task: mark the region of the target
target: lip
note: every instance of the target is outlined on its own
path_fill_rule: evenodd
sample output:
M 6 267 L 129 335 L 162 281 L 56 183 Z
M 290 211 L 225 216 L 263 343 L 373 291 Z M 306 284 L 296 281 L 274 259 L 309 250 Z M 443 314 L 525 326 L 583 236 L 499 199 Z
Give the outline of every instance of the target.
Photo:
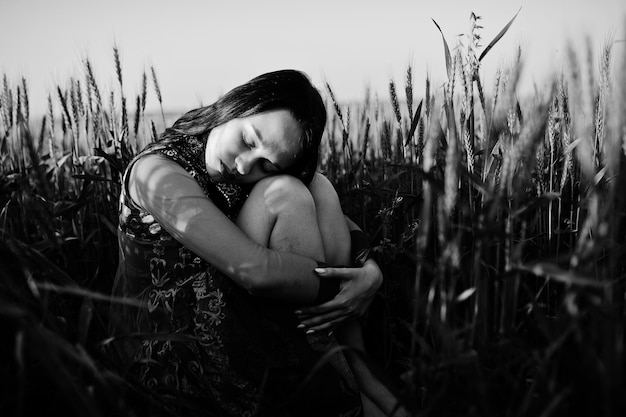
M 236 176 L 220 159 L 220 173 L 223 178 L 227 180 L 233 180 L 237 177 Z

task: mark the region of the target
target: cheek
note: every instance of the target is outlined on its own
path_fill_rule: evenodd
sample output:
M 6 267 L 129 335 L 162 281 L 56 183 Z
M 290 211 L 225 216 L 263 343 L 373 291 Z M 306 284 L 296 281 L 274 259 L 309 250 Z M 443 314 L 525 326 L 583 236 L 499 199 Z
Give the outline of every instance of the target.
M 230 131 L 225 131 L 223 135 L 222 134 L 220 138 L 219 147 L 223 152 L 234 153 L 242 152 L 242 142 L 240 138 L 234 132 Z
M 209 155 L 209 157 L 215 158 L 220 148 L 220 144 L 222 135 L 220 131 L 214 130 L 211 134 L 208 139 L 207 146 L 207 151 Z
M 240 182 L 245 183 L 255 183 L 266 177 L 267 177 L 271 174 L 266 173 L 261 170 L 257 168 L 255 168 L 243 178 L 242 177 Z

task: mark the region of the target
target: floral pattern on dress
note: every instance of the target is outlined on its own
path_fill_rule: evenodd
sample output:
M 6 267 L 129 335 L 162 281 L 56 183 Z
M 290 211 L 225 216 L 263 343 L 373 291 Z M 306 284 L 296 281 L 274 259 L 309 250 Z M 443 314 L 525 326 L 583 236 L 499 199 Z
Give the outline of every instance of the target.
M 256 407 L 256 388 L 236 375 L 228 375 L 229 359 L 224 352 L 223 331 L 222 326 L 227 314 L 228 307 L 222 287 L 232 285 L 222 274 L 190 250 L 176 241 L 151 215 L 133 203 L 125 187 L 120 196 L 119 225 L 122 241 L 127 241 L 125 247 L 142 248 L 127 254 L 137 259 L 142 257 L 149 273 L 148 285 L 141 292 L 147 304 L 149 330 L 157 334 L 172 332 L 180 336 L 180 340 L 163 340 L 156 338 L 143 340 L 135 356 L 132 368 L 140 383 L 158 392 L 181 392 L 192 395 L 200 393 L 202 385 L 202 378 L 209 378 L 214 386 L 231 386 L 230 390 L 247 394 L 238 402 L 222 398 L 220 390 L 210 389 L 213 399 L 232 415 L 252 415 Z M 202 141 L 192 136 L 180 136 L 174 142 L 153 144 L 136 158 L 151 153 L 160 153 L 180 164 L 197 180 L 204 192 L 229 218 L 234 219 L 248 194 L 239 185 L 211 182 L 204 166 Z M 211 361 L 199 361 L 203 357 L 210 357 Z

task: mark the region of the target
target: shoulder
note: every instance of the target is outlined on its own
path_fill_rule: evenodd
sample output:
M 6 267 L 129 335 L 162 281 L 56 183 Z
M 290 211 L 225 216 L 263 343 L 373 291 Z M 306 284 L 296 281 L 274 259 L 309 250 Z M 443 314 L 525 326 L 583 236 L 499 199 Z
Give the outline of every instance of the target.
M 144 182 L 151 180 L 155 181 L 155 175 L 162 175 L 169 172 L 186 172 L 179 164 L 164 155 L 156 153 L 142 155 L 136 159 L 128 169 L 129 180 Z
M 126 178 L 127 191 L 133 201 L 139 202 L 145 199 L 141 197 L 149 191 L 164 188 L 165 184 L 172 183 L 172 179 L 176 178 L 179 180 L 188 177 L 191 179 L 191 175 L 181 166 L 177 163 L 164 155 L 157 153 L 149 153 L 140 156 L 131 163 L 127 169 Z

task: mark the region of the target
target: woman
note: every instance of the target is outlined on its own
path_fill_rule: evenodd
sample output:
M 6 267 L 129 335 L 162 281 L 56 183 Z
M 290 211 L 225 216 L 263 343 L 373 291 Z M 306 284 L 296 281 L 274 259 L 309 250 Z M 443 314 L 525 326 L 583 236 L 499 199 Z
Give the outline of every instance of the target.
M 123 319 L 115 325 L 121 330 L 126 318 L 126 333 L 143 335 L 137 342 L 124 345 L 131 373 L 176 412 L 239 416 L 252 415 L 293 416 L 318 415 L 361 415 L 360 387 L 340 350 L 334 349 L 338 342 L 325 330 L 336 327 L 351 340 L 355 340 L 355 312 L 364 312 L 381 282 L 380 270 L 371 259 L 360 268 L 319 270 L 325 276 L 337 275 L 344 279 L 321 278 L 313 271 L 324 262 L 340 265 L 350 263 L 350 230 L 331 184 L 316 172 L 318 148 L 327 116 L 320 95 L 301 72 L 286 70 L 261 75 L 227 93 L 212 105 L 189 112 L 167 129 L 159 142 L 150 145 L 133 160 L 126 171 L 120 202 L 120 260 L 115 292 L 146 301 L 147 309 L 112 315 Z

